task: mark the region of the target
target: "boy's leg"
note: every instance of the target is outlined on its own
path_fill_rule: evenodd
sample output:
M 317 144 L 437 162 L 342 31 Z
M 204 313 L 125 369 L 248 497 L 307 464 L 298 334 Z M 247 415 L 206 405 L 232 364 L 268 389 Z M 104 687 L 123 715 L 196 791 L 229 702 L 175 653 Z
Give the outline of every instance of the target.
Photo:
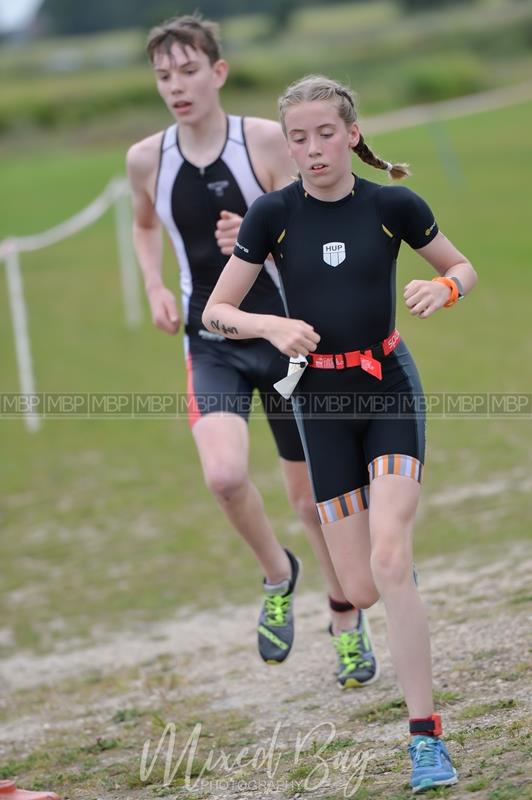
M 266 515 L 260 494 L 248 476 L 248 457 L 249 441 L 247 425 L 244 419 L 234 414 L 217 413 L 204 416 L 193 425 L 193 432 L 200 456 L 206 483 L 230 522 L 252 549 L 264 572 L 264 599 L 259 618 L 258 629 L 258 647 L 261 658 L 268 663 L 281 663 L 289 655 L 294 639 L 294 616 L 293 611 L 294 593 L 298 579 L 300 564 L 293 554 L 281 547 Z
M 261 496 L 249 477 L 248 470 L 249 435 L 246 421 L 235 414 L 216 413 L 203 416 L 194 424 L 192 431 L 199 455 L 206 484 L 230 522 L 251 548 L 261 565 L 268 583 L 276 584 L 291 576 L 291 567 L 286 553 L 277 540 L 265 512 Z

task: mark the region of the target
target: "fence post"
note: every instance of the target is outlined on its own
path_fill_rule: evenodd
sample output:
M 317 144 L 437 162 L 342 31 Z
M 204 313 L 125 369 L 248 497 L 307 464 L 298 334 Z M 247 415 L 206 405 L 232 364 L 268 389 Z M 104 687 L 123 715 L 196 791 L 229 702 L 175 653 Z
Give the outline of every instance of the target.
M 132 243 L 132 220 L 129 193 L 126 191 L 124 181 L 116 180 L 113 187 L 116 227 L 124 308 L 125 318 L 127 326 L 131 328 L 139 327 L 142 320 L 142 305 L 140 287 L 139 272 Z
M 32 411 L 32 401 L 35 394 L 35 385 L 28 329 L 27 314 L 20 268 L 19 255 L 16 240 L 7 241 L 4 255 L 10 308 L 12 319 L 21 393 L 25 396 L 24 408 L 25 412 L 25 423 L 28 430 L 32 432 L 38 431 L 41 426 L 41 417 Z

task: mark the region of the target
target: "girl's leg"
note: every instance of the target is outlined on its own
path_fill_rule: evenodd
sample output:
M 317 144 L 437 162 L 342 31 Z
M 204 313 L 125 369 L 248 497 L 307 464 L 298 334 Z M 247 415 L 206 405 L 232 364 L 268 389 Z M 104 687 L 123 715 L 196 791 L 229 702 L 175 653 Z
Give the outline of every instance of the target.
M 379 598 L 379 593 L 372 576 L 370 562 L 370 539 L 368 511 L 364 510 L 339 520 L 322 526 L 324 536 L 335 572 L 346 599 L 356 607 L 365 609 L 373 605 Z
M 280 462 L 288 498 L 304 526 L 310 543 L 319 564 L 325 580 L 329 597 L 334 599 L 337 603 L 349 605 L 335 571 L 331 558 L 321 527 L 310 483 L 307 467 L 305 461 L 291 461 L 281 458 Z M 336 631 L 352 629 L 356 625 L 358 618 L 358 610 L 354 608 L 341 612 L 330 610 L 332 628 Z
M 308 459 L 325 544 L 343 597 L 332 597 L 341 606 L 344 600 L 358 610 L 350 627 L 333 617 L 333 642 L 339 657 L 338 681 L 342 688 L 367 684 L 378 676 L 377 664 L 365 615 L 362 610 L 374 604 L 378 598 L 378 592 L 372 578 L 370 568 L 370 542 L 367 507 L 368 487 L 368 471 L 366 457 L 361 443 L 357 444 L 352 435 L 350 418 L 345 421 L 336 415 L 323 419 L 302 415 L 298 420 Z
M 339 580 L 346 598 L 359 609 L 368 608 L 375 603 L 379 596 L 371 575 L 370 564 L 370 544 L 368 518 L 368 511 L 364 510 L 327 524 L 323 525 L 323 533 Z M 365 613 L 360 609 L 356 624 L 350 631 L 343 627 L 334 629 L 333 643 L 338 655 L 338 668 L 336 672 L 338 685 L 342 688 L 365 686 L 378 678 L 379 673 L 377 660 L 371 642 L 371 634 Z
M 338 655 L 337 681 L 341 688 L 358 687 L 371 683 L 378 678 L 378 663 L 372 646 L 370 629 L 365 613 L 361 610 L 374 604 L 378 598 L 378 593 L 372 578 L 370 568 L 370 541 L 367 509 L 338 520 L 323 525 L 323 532 L 336 573 L 346 599 L 354 606 L 359 609 L 355 625 L 350 630 L 343 626 L 336 626 L 330 631 L 334 633 L 333 643 Z
M 371 568 L 374 580 L 386 609 L 389 642 L 392 658 L 400 684 L 404 692 L 410 718 L 427 718 L 433 715 L 432 678 L 429 628 L 424 608 L 413 579 L 413 565 L 412 544 L 414 520 L 421 488 L 417 481 L 405 476 L 389 474 L 374 478 L 370 486 L 369 525 L 371 541 Z

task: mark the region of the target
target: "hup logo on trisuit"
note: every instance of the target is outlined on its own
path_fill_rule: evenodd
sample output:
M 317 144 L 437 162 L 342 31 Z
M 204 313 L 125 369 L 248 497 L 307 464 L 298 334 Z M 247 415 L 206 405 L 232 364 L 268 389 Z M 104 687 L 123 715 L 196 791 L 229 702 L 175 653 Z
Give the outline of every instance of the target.
M 329 266 L 335 267 L 341 264 L 345 260 L 346 256 L 345 244 L 340 242 L 331 242 L 323 245 L 323 259 Z

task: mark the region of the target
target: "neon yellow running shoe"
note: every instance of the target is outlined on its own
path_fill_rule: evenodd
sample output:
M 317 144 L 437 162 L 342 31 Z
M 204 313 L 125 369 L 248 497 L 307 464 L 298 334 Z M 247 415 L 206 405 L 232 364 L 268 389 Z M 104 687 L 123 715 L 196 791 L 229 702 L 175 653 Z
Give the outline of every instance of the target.
M 343 632 L 338 635 L 332 634 L 332 627 L 329 628 L 338 657 L 339 662 L 336 672 L 338 685 L 343 689 L 350 688 L 356 688 L 370 684 L 377 680 L 379 675 L 379 666 L 371 642 L 370 627 L 364 610 L 359 610 L 359 617 L 357 625 L 352 631 Z
M 293 611 L 294 593 L 301 569 L 301 563 L 289 550 L 285 548 L 292 570 L 291 578 L 275 585 L 269 585 L 264 581 L 265 598 L 259 618 L 258 631 L 258 647 L 261 658 L 268 664 L 275 664 L 282 663 L 289 655 L 294 639 L 294 616 Z

